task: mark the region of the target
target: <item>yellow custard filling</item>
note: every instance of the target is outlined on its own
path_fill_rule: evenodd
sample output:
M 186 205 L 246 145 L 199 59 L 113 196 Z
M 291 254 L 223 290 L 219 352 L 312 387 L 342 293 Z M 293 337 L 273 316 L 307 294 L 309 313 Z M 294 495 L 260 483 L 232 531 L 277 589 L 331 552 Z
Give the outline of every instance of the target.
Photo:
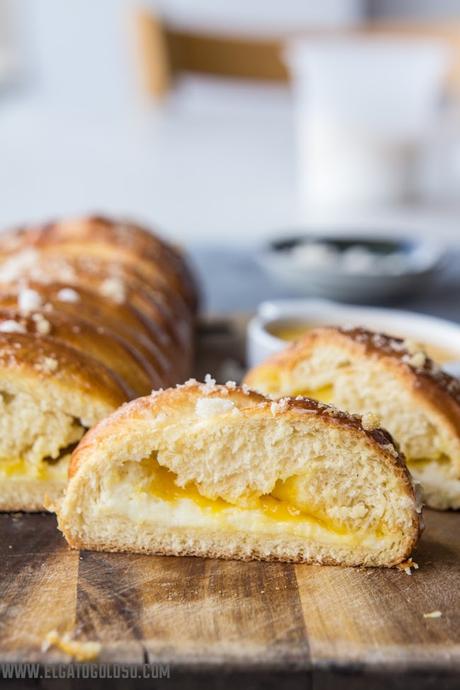
M 200 508 L 208 511 L 215 515 L 237 508 L 244 510 L 248 509 L 261 512 L 265 517 L 271 518 L 277 521 L 301 523 L 309 522 L 340 535 L 349 534 L 349 530 L 328 517 L 324 512 L 320 515 L 297 504 L 297 477 L 293 476 L 285 481 L 278 481 L 271 494 L 256 496 L 247 504 L 239 506 L 220 498 L 212 499 L 202 495 L 195 484 L 190 483 L 183 487 L 177 486 L 175 473 L 161 465 L 155 460 L 149 459 L 143 462 L 149 471 L 149 479 L 147 483 L 143 484 L 140 490 L 158 499 L 173 503 L 182 499 L 188 499 Z
M 0 459 L 0 477 L 11 479 L 14 478 L 25 478 L 45 481 L 51 478 L 56 478 L 56 476 L 61 474 L 66 475 L 67 462 L 63 462 L 64 458 L 57 464 L 53 464 L 42 460 L 39 464 L 34 464 L 23 459 L 7 459 L 9 460 Z
M 327 404 L 331 402 L 333 398 L 333 385 L 329 384 L 320 388 L 311 390 L 303 388 L 294 390 L 290 393 L 291 397 L 302 396 L 311 398 Z

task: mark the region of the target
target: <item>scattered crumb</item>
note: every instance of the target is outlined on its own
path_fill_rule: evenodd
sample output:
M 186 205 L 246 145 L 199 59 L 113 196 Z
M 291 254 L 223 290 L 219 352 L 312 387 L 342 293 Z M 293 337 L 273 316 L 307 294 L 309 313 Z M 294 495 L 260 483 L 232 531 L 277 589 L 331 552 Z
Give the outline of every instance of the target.
M 27 332 L 25 326 L 19 322 L 11 319 L 8 319 L 0 323 L 0 332 L 7 333 L 19 333 L 24 334 Z
M 52 646 L 54 646 L 78 661 L 90 661 L 95 659 L 99 656 L 101 649 L 101 643 L 93 641 L 83 642 L 71 639 L 70 634 L 66 633 L 62 636 L 55 630 L 51 630 L 46 636 L 42 645 L 42 651 L 46 651 Z
M 112 277 L 104 280 L 101 284 L 99 288 L 99 292 L 104 296 L 109 298 L 120 304 L 124 302 L 126 297 L 126 289 L 123 281 L 119 278 Z
M 412 575 L 411 569 L 417 570 L 419 567 L 417 563 L 411 558 L 408 559 L 394 566 L 398 569 L 403 571 L 408 575 Z
M 225 383 L 226 387 L 230 390 L 235 390 L 237 386 L 236 382 L 232 380 L 230 380 Z
M 442 612 L 438 610 L 434 610 L 434 611 L 422 614 L 425 619 L 434 619 L 441 618 L 442 616 Z
M 376 414 L 368 412 L 362 415 L 361 421 L 362 425 L 365 430 L 370 431 L 377 429 L 381 426 L 381 422 L 380 418 Z
M 58 300 L 64 302 L 75 303 L 80 300 L 80 296 L 78 292 L 72 288 L 61 288 L 56 295 Z
M 42 305 L 42 300 L 41 296 L 37 291 L 26 287 L 20 289 L 18 296 L 18 303 L 19 311 L 23 314 L 27 314 L 35 310 L 39 309 Z

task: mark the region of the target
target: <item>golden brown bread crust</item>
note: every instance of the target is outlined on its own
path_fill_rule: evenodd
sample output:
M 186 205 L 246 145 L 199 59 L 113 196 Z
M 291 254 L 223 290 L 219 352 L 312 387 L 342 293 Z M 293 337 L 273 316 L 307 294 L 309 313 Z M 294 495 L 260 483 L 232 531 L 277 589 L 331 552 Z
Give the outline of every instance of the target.
M 215 385 L 211 387 L 192 381 L 186 384 L 127 403 L 88 432 L 72 455 L 69 471 L 69 490 L 73 482 L 81 480 L 80 472 L 84 473 L 85 463 L 93 463 L 98 455 L 107 458 L 104 448 L 114 447 L 121 433 L 129 438 L 130 429 L 135 421 L 144 424 L 158 415 L 182 414 L 185 423 L 190 410 L 201 396 L 229 400 L 243 410 L 245 416 L 260 421 L 279 416 L 295 423 L 314 417 L 328 428 L 338 428 L 355 437 L 357 443 L 363 443 L 370 449 L 398 480 L 398 486 L 413 507 L 410 523 L 405 534 L 405 546 L 400 561 L 409 556 L 417 542 L 422 528 L 414 487 L 402 457 L 386 430 L 364 428 L 360 417 L 341 412 L 332 407 L 304 397 L 286 398 L 276 402 L 247 388 L 239 388 Z M 167 531 L 158 534 L 154 553 L 180 555 L 184 554 L 212 557 L 222 557 L 222 551 L 210 533 L 205 540 L 207 546 L 198 540 L 195 546 L 186 534 L 183 539 L 172 531 L 169 535 Z M 274 549 L 269 554 L 244 542 L 227 552 L 227 558 L 273 560 L 288 560 L 313 562 L 309 551 L 290 558 Z M 59 513 L 60 526 L 72 547 L 79 548 L 93 548 L 111 551 L 130 550 L 129 546 L 121 546 L 117 540 L 106 540 L 103 545 L 80 538 L 70 527 L 70 516 Z M 319 561 L 325 564 L 341 564 L 341 555 L 320 557 Z M 151 548 L 140 544 L 131 550 L 152 553 Z M 98 472 L 104 472 L 104 463 L 98 463 Z M 110 460 L 107 459 L 107 473 L 110 469 Z
M 198 292 L 194 277 L 181 253 L 175 248 L 135 223 L 123 220 L 119 221 L 96 215 L 87 217 L 51 222 L 41 225 L 16 229 L 2 238 L 1 249 L 5 255 L 17 252 L 25 247 L 34 247 L 38 249 L 59 246 L 82 243 L 87 251 L 94 256 L 94 248 L 100 247 L 105 254 L 110 253 L 113 261 L 123 261 L 145 270 L 147 281 L 152 275 L 152 263 L 154 274 L 171 283 L 174 289 L 182 294 L 187 303 L 196 311 L 198 303 Z M 161 266 L 161 272 L 155 272 L 155 266 Z
M 386 430 L 381 428 L 367 429 L 363 427 L 361 415 L 353 415 L 305 396 L 286 397 L 276 402 L 246 386 L 234 388 L 216 384 L 209 393 L 203 385 L 192 379 L 186 383 L 166 390 L 155 391 L 149 396 L 145 396 L 124 404 L 107 419 L 103 420 L 87 433 L 73 453 L 69 469 L 69 478 L 77 471 L 80 457 L 88 446 L 98 443 L 100 438 L 110 432 L 114 423 L 121 426 L 128 422 L 130 418 L 138 416 L 144 417 L 155 413 L 171 404 L 179 408 L 187 400 L 202 392 L 211 397 L 217 397 L 230 394 L 232 398 L 250 409 L 254 415 L 263 411 L 271 410 L 273 405 L 279 405 L 279 412 L 294 415 L 306 411 L 324 419 L 329 424 L 346 428 L 365 438 L 385 453 L 386 461 L 392 465 L 407 484 L 412 493 L 413 487 L 406 469 L 404 458 L 391 436 Z
M 89 321 L 73 315 L 55 311 L 37 311 L 32 315 L 23 315 L 16 309 L 10 309 L 0 308 L 0 331 L 4 322 L 13 322 L 18 325 L 19 329 L 39 339 L 44 335 L 51 337 L 55 341 L 69 345 L 84 354 L 88 354 L 114 371 L 119 373 L 129 388 L 131 398 L 148 394 L 152 388 L 152 382 L 156 383 L 155 387 L 160 387 L 162 380 L 161 376 L 141 352 L 121 336 L 112 330 L 94 325 Z
M 52 381 L 53 386 L 65 388 L 69 392 L 77 390 L 80 395 L 100 401 L 107 410 L 115 409 L 129 397 L 130 389 L 115 372 L 93 357 L 46 336 L 37 337 L 29 334 L 13 333 L 0 333 L 0 379 L 3 383 L 17 379 L 18 391 L 22 385 L 21 377 L 27 373 L 27 386 L 32 379 L 40 386 L 45 387 L 46 381 Z
M 62 392 L 68 414 L 80 417 L 72 412 L 72 392 L 78 411 L 82 411 L 83 400 L 94 402 L 91 418 L 93 424 L 124 402 L 157 388 L 180 382 L 189 375 L 193 356 L 194 324 L 198 298 L 195 282 L 183 256 L 161 239 L 136 225 L 97 217 L 90 217 L 23 228 L 0 235 L 0 377 L 14 390 L 26 389 L 40 409 L 51 404 Z M 30 508 L 36 509 L 36 498 L 30 489 Z M 50 370 L 39 373 L 40 361 L 45 361 Z M 0 509 L 5 509 L 10 503 L 2 504 L 0 487 Z M 47 393 L 41 397 L 41 387 Z M 0 443 L 0 470 L 2 460 Z

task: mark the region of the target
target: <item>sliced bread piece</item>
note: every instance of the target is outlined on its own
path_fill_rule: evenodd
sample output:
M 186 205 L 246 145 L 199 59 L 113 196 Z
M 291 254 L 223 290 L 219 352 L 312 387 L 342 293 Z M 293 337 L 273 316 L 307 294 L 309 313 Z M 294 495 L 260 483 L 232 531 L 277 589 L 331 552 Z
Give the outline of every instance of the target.
M 219 387 L 210 379 L 203 385 L 193 380 L 181 386 L 158 392 L 125 405 L 90 431 L 73 453 L 66 495 L 57 508 L 59 525 L 70 545 L 77 548 L 159 554 L 271 560 L 348 565 L 391 566 L 409 557 L 420 533 L 420 514 L 410 476 L 387 431 L 364 428 L 359 417 L 348 415 L 309 399 L 284 399 L 278 402 L 231 383 Z
M 245 379 L 248 385 L 263 393 L 278 396 L 303 394 L 333 404 L 342 409 L 358 414 L 373 413 L 399 444 L 414 478 L 422 484 L 424 499 L 428 505 L 439 509 L 460 508 L 460 382 L 445 373 L 415 343 L 358 328 L 338 328 L 331 327 L 312 330 L 296 343 L 249 372 Z

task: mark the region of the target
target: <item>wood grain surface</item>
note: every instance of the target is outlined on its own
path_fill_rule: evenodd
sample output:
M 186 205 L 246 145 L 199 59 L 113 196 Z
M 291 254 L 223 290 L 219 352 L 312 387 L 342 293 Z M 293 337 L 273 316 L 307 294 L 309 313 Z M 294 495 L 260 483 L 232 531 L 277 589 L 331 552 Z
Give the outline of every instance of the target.
M 206 687 L 325 688 L 460 688 L 460 514 L 426 511 L 426 528 L 415 558 L 420 567 L 410 576 L 399 570 L 341 568 L 270 563 L 245 563 L 194 558 L 155 557 L 70 551 L 56 528 L 54 515 L 0 514 L 0 661 L 33 661 L 56 663 L 70 660 L 55 647 L 43 652 L 42 644 L 49 630 L 68 632 L 78 640 L 97 640 L 103 643 L 99 661 L 135 664 L 160 661 L 171 664 L 171 678 L 166 680 L 163 687 Z M 229 359 L 241 360 L 243 356 L 239 326 L 213 323 L 203 336 L 198 374 L 231 366 Z M 425 613 L 441 610 L 441 618 L 424 618 Z

